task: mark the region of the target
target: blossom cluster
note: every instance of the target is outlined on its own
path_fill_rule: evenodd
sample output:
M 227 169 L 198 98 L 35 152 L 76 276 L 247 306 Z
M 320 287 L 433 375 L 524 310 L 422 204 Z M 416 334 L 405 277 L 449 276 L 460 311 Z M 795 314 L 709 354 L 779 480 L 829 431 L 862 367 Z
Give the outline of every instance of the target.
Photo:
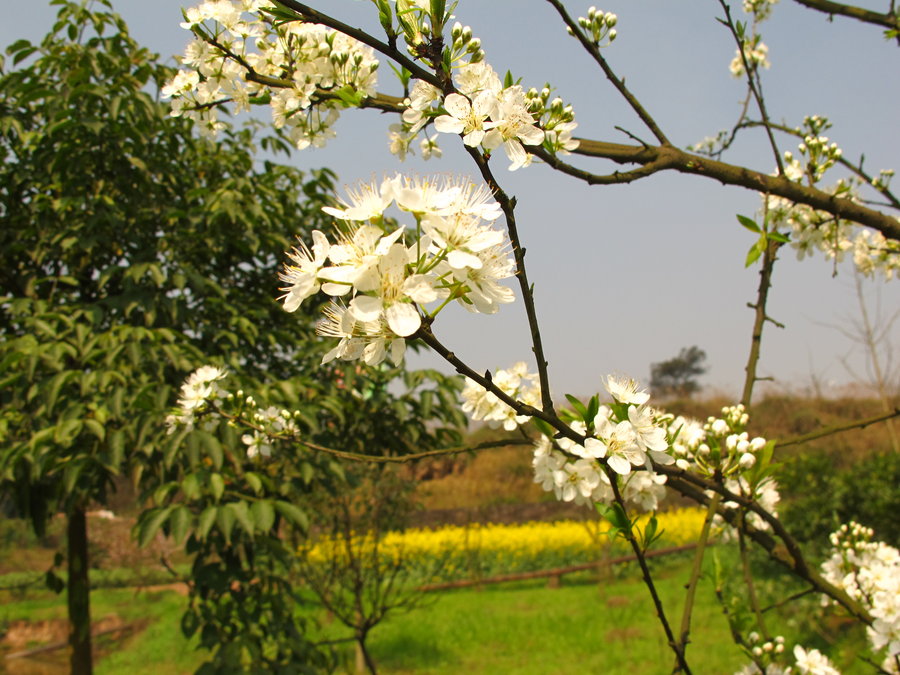
M 774 5 L 780 0 L 743 0 L 743 12 L 753 15 L 755 21 L 759 22 L 769 18 Z
M 784 651 L 784 638 L 780 635 L 772 640 L 762 641 L 756 632 L 750 634 L 748 640 L 754 661 L 735 673 L 735 675 L 799 675 L 840 675 L 839 671 L 828 658 L 816 649 L 807 649 L 798 644 L 793 648 L 794 665 L 785 667 L 778 663 L 779 657 Z
M 398 155 L 404 156 L 411 139 L 431 121 L 437 132 L 461 135 L 465 145 L 490 152 L 502 146 L 510 162 L 510 171 L 531 164 L 532 155 L 525 151 L 525 146 L 539 146 L 547 142 L 552 151 L 568 152 L 578 146 L 570 134 L 576 126 L 572 109 L 557 98 L 550 100 L 550 88 L 525 90 L 518 84 L 506 86 L 490 65 L 483 61 L 464 63 L 455 70 L 453 78 L 457 90 L 444 96 L 436 87 L 420 80 L 414 81 L 409 97 L 404 101 L 406 108 L 402 116 L 402 126 L 393 128 L 392 149 Z M 430 147 L 436 142 L 427 139 Z
M 754 35 L 751 39 L 744 42 L 742 49 L 737 49 L 736 54 L 729 65 L 729 69 L 733 77 L 740 78 L 746 74 L 745 61 L 753 72 L 761 68 L 769 69 L 772 65 L 768 59 L 768 47 L 761 40 L 759 35 Z
M 608 376 L 606 386 L 613 399 L 612 405 L 599 405 L 596 413 L 589 419 L 573 419 L 568 426 L 585 440 L 580 443 L 564 437 L 553 440 L 544 435 L 536 443 L 533 461 L 536 482 L 548 491 L 553 491 L 558 499 L 582 504 L 613 503 L 614 491 L 605 466 L 610 468 L 624 499 L 647 511 L 655 510 L 665 493 L 665 476 L 653 472 L 653 463 L 670 464 L 675 461 L 667 452 L 669 445 L 664 428 L 658 423 L 656 411 L 646 404 L 650 396 L 633 380 Z
M 873 531 L 854 522 L 843 525 L 829 537 L 832 547 L 831 555 L 822 565 L 823 576 L 830 582 L 842 589 L 852 598 L 863 605 L 875 619 L 872 625 L 867 628 L 867 634 L 874 651 L 885 650 L 886 659 L 884 669 L 889 672 L 896 672 L 900 658 L 900 551 L 882 542 L 873 541 Z
M 703 423 L 681 417 L 669 417 L 668 430 L 676 465 L 680 468 L 707 477 L 719 476 L 724 478 L 724 488 L 732 493 L 753 501 L 773 515 L 777 515 L 776 507 L 780 497 L 775 480 L 767 475 L 758 480 L 749 480 L 747 475 L 757 464 L 760 457 L 769 446 L 765 438 L 759 437 L 750 438 L 746 428 L 749 418 L 744 406 L 740 405 L 723 407 L 720 418 L 711 416 Z M 747 522 L 756 529 L 767 530 L 768 525 L 757 513 L 747 513 Z M 739 505 L 733 501 L 727 501 L 722 505 L 726 508 L 736 509 Z
M 246 396 L 242 390 L 232 393 L 222 387 L 221 382 L 228 374 L 227 369 L 208 365 L 199 368 L 188 376 L 181 388 L 181 393 L 176 409 L 165 418 L 167 433 L 172 434 L 181 429 L 188 431 L 194 429 L 199 418 L 205 417 L 202 429 L 211 430 L 217 426 L 220 420 L 215 413 L 221 413 L 225 407 L 233 413 L 232 417 L 244 417 L 251 431 L 242 435 L 248 458 L 252 459 L 258 456 L 267 457 L 271 455 L 273 437 L 297 431 L 296 418 L 301 414 L 271 406 L 260 409 L 252 396 Z
M 214 366 L 202 366 L 189 375 L 181 386 L 177 409 L 168 415 L 165 420 L 168 434 L 173 434 L 178 427 L 183 427 L 189 430 L 194 428 L 197 415 L 208 410 L 210 404 L 226 399 L 230 394 L 220 386 L 219 382 L 227 376 L 227 370 Z
M 880 232 L 864 228 L 803 204 L 798 204 L 781 197 L 763 195 L 765 215 L 772 227 L 790 230 L 791 245 L 797 252 L 798 259 L 802 259 L 819 250 L 836 263 L 842 262 L 849 254 L 860 273 L 870 277 L 878 273 L 890 280 L 900 269 L 900 242 L 885 238 Z M 826 172 L 842 159 L 842 150 L 822 133 L 831 126 L 827 118 L 813 115 L 804 118 L 803 127 L 795 129 L 797 134 L 803 134 L 803 140 L 798 146 L 799 158 L 791 152 L 784 152 L 786 178 L 796 182 L 806 181 L 811 187 L 820 182 Z M 858 201 L 858 190 L 864 185 L 859 179 L 840 179 L 836 185 L 826 189 L 837 197 Z M 871 186 L 878 190 L 886 190 L 893 172 L 889 170 L 882 170 L 878 177 L 871 179 Z
M 766 209 L 769 221 L 777 228 L 790 230 L 790 245 L 796 250 L 797 258 L 802 260 L 818 250 L 836 264 L 850 257 L 858 271 L 869 278 L 879 274 L 887 280 L 900 276 L 900 242 L 887 238 L 878 231 L 861 227 L 849 221 L 838 219 L 834 215 L 772 195 L 766 198 Z M 838 185 L 828 191 L 840 197 L 856 199 L 852 184 L 847 181 L 839 181 Z
M 263 10 L 275 7 L 269 0 L 209 0 L 186 11 L 182 26 L 196 34 L 181 59 L 183 67 L 162 90 L 163 97 L 173 97 L 172 116 L 186 115 L 197 120 L 201 129 L 213 134 L 224 126 L 217 116 L 217 109 L 225 103 L 233 105 L 235 112 L 248 109 L 251 101 L 268 100 L 275 127 L 287 129 L 289 136 L 299 149 L 312 145 L 320 148 L 334 133 L 332 128 L 347 101 L 375 94 L 378 63 L 371 48 L 343 34 L 320 25 L 300 22 L 273 22 Z
M 430 321 L 453 299 L 472 312 L 490 314 L 514 300 L 513 291 L 500 283 L 516 273 L 506 234 L 491 226 L 502 212 L 488 190 L 461 178 L 409 178 L 398 175 L 378 183 L 364 184 L 349 192 L 341 207 L 326 207 L 322 210 L 344 222 L 343 226 L 337 226 L 331 240 L 319 230 L 312 232 L 313 249 L 301 242 L 289 255 L 290 260 L 281 273 L 284 309 L 293 313 L 303 301 L 321 291 L 332 299 L 316 329 L 320 335 L 338 338 L 338 344 L 324 356 L 323 364 L 334 360 L 361 360 L 370 366 L 380 363 L 389 355 L 395 364 L 403 359 L 407 338 L 414 335 L 426 320 Z M 415 229 L 394 225 L 384 212 L 393 205 L 414 217 Z M 425 310 L 426 304 L 438 303 L 434 310 Z
M 463 401 L 462 410 L 470 415 L 474 421 L 486 421 L 491 428 L 503 427 L 506 431 L 511 431 L 529 420 L 528 416 L 518 415 L 514 409 L 504 402 L 495 394 L 485 389 L 471 379 L 467 379 L 462 395 Z M 536 406 L 540 404 L 540 387 L 536 374 L 528 373 L 526 362 L 518 362 L 507 370 L 499 369 L 492 375 L 492 383 L 511 398 L 528 405 Z

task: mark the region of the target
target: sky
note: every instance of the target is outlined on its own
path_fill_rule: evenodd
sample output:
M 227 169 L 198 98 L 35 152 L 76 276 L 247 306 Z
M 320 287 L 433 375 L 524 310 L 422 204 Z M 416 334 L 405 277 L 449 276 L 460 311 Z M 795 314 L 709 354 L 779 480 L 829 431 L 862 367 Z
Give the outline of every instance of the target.
M 706 351 L 708 372 L 700 379 L 707 391 L 738 397 L 750 343 L 758 270 L 742 264 L 754 238 L 737 223 L 735 213 L 753 216 L 761 204 L 757 194 L 697 177 L 665 173 L 625 186 L 588 186 L 537 164 L 511 174 L 501 156 L 495 171 L 504 189 L 518 200 L 517 218 L 539 317 L 554 395 L 589 395 L 601 389 L 608 372 L 649 381 L 650 364 L 674 357 L 681 348 L 695 345 Z M 762 30 L 773 68 L 764 72 L 763 85 L 770 117 L 793 126 L 812 113 L 828 117 L 834 125 L 828 134 L 850 159 L 864 154 L 869 171 L 900 167 L 900 88 L 896 87 L 900 48 L 883 40 L 879 28 L 847 20 L 834 20 L 782 0 Z M 745 88 L 727 72 L 735 48 L 728 31 L 715 20 L 722 13 L 716 1 L 610 0 L 600 7 L 618 14 L 618 40 L 605 52 L 608 60 L 676 145 L 685 147 L 732 126 Z M 863 347 L 845 334 L 859 324 L 860 312 L 852 266 L 835 266 L 820 256 L 799 262 L 786 250 L 775 269 L 768 313 L 786 327 L 766 326 L 759 374 L 776 378 L 770 386 L 782 391 L 805 393 L 817 384 L 824 393 L 837 394 L 845 383 L 869 379 Z M 630 143 L 626 133 L 652 138 L 561 24 L 549 4 L 540 0 L 460 0 L 455 16 L 481 39 L 488 61 L 500 74 L 510 70 L 526 87 L 550 84 L 575 111 L 579 137 Z M 338 136 L 324 148 L 297 152 L 287 161 L 305 169 L 329 166 L 347 186 L 398 172 L 476 175 L 456 139 L 442 134 L 443 159 L 426 162 L 414 157 L 401 164 L 388 150 L 387 127 L 393 120 L 375 111 L 345 111 L 337 127 Z M 443 312 L 433 327 L 439 339 L 476 370 L 505 368 L 522 359 L 533 364 L 523 304 L 518 302 L 489 317 L 454 309 Z M 171 61 L 191 37 L 181 27 L 180 0 L 113 0 L 137 40 Z M 57 9 L 42 1 L 0 0 L 5 16 L 17 17 L 0 25 L 0 45 L 22 38 L 39 40 L 51 27 Z M 775 170 L 771 152 L 761 132 L 747 132 L 724 160 L 766 172 Z M 365 0 L 309 2 L 354 26 L 377 29 L 374 6 Z M 862 289 L 870 312 L 889 316 L 900 309 L 900 281 L 866 281 Z M 572 163 L 600 174 L 617 168 L 600 160 L 574 156 Z M 447 369 L 434 355 L 412 355 L 411 366 Z M 383 63 L 378 89 L 396 95 L 400 89 Z M 900 320 L 886 338 L 900 360 Z M 588 2 L 566 2 L 572 15 L 586 15 Z M 781 150 L 796 150 L 794 141 L 781 138 Z M 734 14 L 740 16 L 740 3 L 732 0 Z M 877 1 L 855 3 L 878 8 Z

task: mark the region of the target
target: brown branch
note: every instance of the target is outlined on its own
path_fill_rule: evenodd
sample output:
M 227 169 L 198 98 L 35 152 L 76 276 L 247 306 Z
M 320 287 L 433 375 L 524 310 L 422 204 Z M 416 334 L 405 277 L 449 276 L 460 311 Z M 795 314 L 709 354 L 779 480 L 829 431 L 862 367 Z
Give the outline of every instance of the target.
M 783 441 L 776 441 L 776 448 L 783 448 L 804 443 L 834 434 L 859 428 L 859 429 L 900 416 L 900 408 L 895 408 L 894 410 L 884 413 L 862 420 L 828 427 Z
M 729 491 L 719 484 L 703 479 L 671 466 L 654 466 L 655 470 L 668 476 L 667 485 L 699 504 L 708 505 L 710 501 L 709 491 L 720 494 L 725 502 L 732 501 L 757 514 L 769 525 L 781 544 L 770 533 L 752 528 L 747 528 L 744 533 L 766 552 L 774 560 L 807 582 L 819 592 L 829 597 L 845 608 L 850 614 L 867 625 L 871 625 L 874 619 L 865 607 L 850 597 L 846 592 L 830 583 L 815 569 L 807 563 L 799 546 L 780 521 L 754 501 Z M 731 525 L 737 528 L 739 515 L 738 510 L 719 507 L 718 514 Z
M 766 307 L 769 291 L 772 285 L 771 279 L 780 243 L 770 239 L 765 249 L 759 274 L 760 280 L 757 292 L 756 304 L 751 306 L 755 312 L 750 351 L 745 369 L 745 378 L 741 402 L 748 410 L 751 404 L 752 394 L 755 383 L 761 379 L 757 374 L 757 367 L 759 362 L 763 329 L 767 320 Z
M 721 501 L 721 495 L 716 494 L 709 503 L 696 548 L 691 575 L 686 588 L 686 596 L 682 616 L 682 620 L 679 637 L 679 643 L 682 650 L 686 652 L 690 634 L 690 626 L 694 605 L 695 596 L 702 570 L 702 565 L 704 554 L 708 544 L 712 522 Z
M 511 446 L 533 445 L 533 441 L 522 439 L 513 439 L 483 442 L 476 445 L 462 446 L 457 446 L 449 448 L 443 448 L 406 455 L 392 456 L 381 456 L 343 451 L 323 446 L 301 439 L 294 439 L 300 444 L 310 449 L 337 457 L 344 460 L 377 464 L 406 463 L 422 459 L 460 454 L 468 452 L 476 452 L 482 450 L 500 448 Z
M 758 67 L 754 64 L 751 66 L 745 50 L 745 41 L 742 40 L 732 19 L 730 6 L 723 0 L 718 0 L 725 13 L 726 18 L 723 22 L 729 29 L 738 47 L 738 51 L 746 74 L 751 94 L 757 103 L 768 140 L 772 149 L 777 167 L 779 177 L 785 173 L 781 154 L 776 143 L 765 104 Z
M 831 15 L 839 15 L 855 19 L 859 21 L 896 30 L 900 29 L 900 17 L 893 13 L 881 13 L 871 10 L 828 0 L 793 0 L 799 4 L 813 10 Z
M 460 359 L 436 338 L 429 326 L 424 325 L 411 337 L 420 339 L 451 365 L 460 374 L 464 375 L 478 384 L 515 410 L 520 415 L 535 417 L 544 421 L 557 430 L 559 437 L 566 437 L 582 445 L 586 439 L 584 435 L 577 433 L 552 412 L 548 414 L 542 410 L 516 400 L 494 384 L 489 373 L 481 374 L 475 371 Z
M 518 232 L 515 215 L 515 198 L 510 198 L 500 186 L 489 166 L 488 162 L 477 148 L 465 147 L 473 159 L 504 213 L 513 253 L 516 263 L 516 277 L 523 297 L 539 379 L 543 412 L 549 415 L 555 415 L 550 388 L 547 359 L 544 352 L 532 287 L 528 280 L 525 263 L 525 249 L 522 245 Z
M 889 239 L 900 240 L 900 221 L 895 217 L 873 209 L 852 200 L 835 196 L 824 191 L 794 182 L 784 177 L 778 177 L 685 151 L 672 146 L 638 146 L 610 143 L 578 138 L 579 146 L 571 152 L 579 155 L 604 158 L 623 164 L 653 165 L 652 173 L 664 170 L 674 170 L 681 173 L 704 176 L 716 180 L 726 185 L 734 185 L 785 198 L 877 230 Z M 576 168 L 554 157 L 552 162 L 548 162 L 553 168 L 591 184 L 610 182 L 607 178 Z M 549 154 L 542 150 L 531 151 L 546 161 Z
M 877 186 L 873 185 L 874 177 L 863 169 L 863 163 L 862 158 L 858 165 L 851 162 L 842 155 L 835 160 L 839 164 L 853 173 L 861 179 L 870 187 L 880 193 L 888 202 L 887 206 L 900 209 L 900 201 L 885 185 Z M 805 137 L 805 131 L 785 125 L 769 122 L 770 126 L 774 129 L 786 134 L 802 139 Z M 735 132 L 742 128 L 750 128 L 763 126 L 763 122 L 756 120 L 745 120 L 735 127 Z
M 533 445 L 533 441 L 527 437 L 493 441 L 487 441 L 474 445 L 455 446 L 402 455 L 381 456 L 350 452 L 324 446 L 304 439 L 293 432 L 271 433 L 260 425 L 255 424 L 239 416 L 228 414 L 219 408 L 213 407 L 214 411 L 229 422 L 263 434 L 273 439 L 292 441 L 310 449 L 349 461 L 364 462 L 378 464 L 405 463 L 422 459 L 441 456 L 448 456 L 468 452 L 512 446 Z

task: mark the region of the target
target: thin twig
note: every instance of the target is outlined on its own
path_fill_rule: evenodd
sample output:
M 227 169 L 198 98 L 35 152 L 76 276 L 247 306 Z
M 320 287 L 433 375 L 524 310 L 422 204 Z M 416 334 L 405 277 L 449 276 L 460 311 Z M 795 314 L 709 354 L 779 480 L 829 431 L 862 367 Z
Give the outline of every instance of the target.
M 574 35 L 603 71 L 607 78 L 625 99 L 637 115 L 653 134 L 661 145 L 670 145 L 668 139 L 654 119 L 625 85 L 624 81 L 617 76 L 601 53 L 598 47 L 586 37 L 578 24 L 570 16 L 560 0 L 548 0 Z
M 749 410 L 751 403 L 754 384 L 761 379 L 757 374 L 757 369 L 760 357 L 763 328 L 768 319 L 766 308 L 769 291 L 772 285 L 771 281 L 774 265 L 777 260 L 777 251 L 781 244 L 773 240 L 769 240 L 763 254 L 756 303 L 752 306 L 755 311 L 750 350 L 745 368 L 745 378 L 741 402 Z
M 721 495 L 715 494 L 709 503 L 695 553 L 691 575 L 686 588 L 687 592 L 682 617 L 679 642 L 682 651 L 686 651 L 689 642 L 690 626 L 696 591 L 701 574 L 704 555 L 708 542 L 712 522 L 721 501 Z
M 508 196 L 500 186 L 489 166 L 488 162 L 477 149 L 466 146 L 466 149 L 477 165 L 485 181 L 491 189 L 504 214 L 516 264 L 516 275 L 523 298 L 539 377 L 543 413 L 554 415 L 554 409 L 550 387 L 547 360 L 544 353 L 532 286 L 528 280 L 525 263 L 525 249 L 522 245 L 518 232 L 515 216 L 515 199 Z
M 657 617 L 665 633 L 669 645 L 675 655 L 677 670 L 688 675 L 692 672 L 687 662 L 683 645 L 677 641 L 667 617 L 660 597 L 647 564 L 645 552 L 633 532 L 633 528 L 629 525 L 624 534 L 633 551 L 641 570 L 643 579 L 653 601 Z M 622 509 L 622 513 L 628 518 L 626 504 L 618 485 L 617 475 L 607 464 L 603 468 L 611 486 L 616 504 Z
M 767 630 L 763 615 L 756 591 L 752 573 L 751 572 L 749 556 L 746 544 L 745 532 L 746 524 L 746 515 L 742 510 L 738 517 L 738 522 L 739 526 L 737 529 L 740 555 L 743 578 L 747 589 L 750 605 L 757 623 L 758 628 L 765 641 L 770 641 L 770 635 Z
M 900 416 L 900 406 L 891 411 L 858 421 L 835 425 L 827 427 L 799 436 L 788 439 L 784 441 L 776 441 L 776 448 L 783 448 L 804 443 L 838 433 L 859 428 L 861 429 L 874 424 Z
M 738 51 L 747 77 L 748 85 L 753 96 L 757 103 L 765 130 L 772 150 L 777 167 L 779 176 L 784 176 L 784 168 L 781 154 L 777 146 L 766 109 L 758 67 L 754 64 L 750 64 L 745 49 L 745 40 L 740 37 L 731 16 L 730 6 L 723 0 L 718 0 L 725 13 L 725 20 L 721 22 L 728 27 L 738 47 Z

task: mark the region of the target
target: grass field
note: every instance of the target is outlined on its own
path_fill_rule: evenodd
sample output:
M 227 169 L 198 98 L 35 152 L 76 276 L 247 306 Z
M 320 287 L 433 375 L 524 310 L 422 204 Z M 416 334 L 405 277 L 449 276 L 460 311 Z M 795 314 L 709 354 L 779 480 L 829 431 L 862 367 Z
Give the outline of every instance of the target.
M 382 675 L 442 675 L 459 674 L 568 675 L 574 673 L 649 675 L 671 673 L 672 656 L 636 569 L 623 567 L 601 578 L 586 572 L 565 576 L 559 588 L 550 588 L 543 579 L 427 594 L 421 606 L 409 612 L 392 615 L 373 630 L 368 645 Z M 186 599 L 173 591 L 136 592 L 124 589 L 110 589 L 91 594 L 96 619 L 115 614 L 127 623 L 140 623 L 142 630 L 114 647 L 99 659 L 96 669 L 97 675 L 180 675 L 194 672 L 204 657 L 180 632 L 180 620 Z M 715 602 L 709 580 L 703 580 L 697 597 L 688 657 L 695 673 L 715 675 L 733 673 L 748 662 L 731 641 L 720 607 Z M 663 601 L 671 622 L 678 626 L 690 564 L 690 553 L 652 562 Z M 55 595 L 14 602 L 9 600 L 0 607 L 0 624 L 17 619 L 40 619 L 65 617 L 64 599 Z M 768 620 L 774 633 L 785 635 L 788 646 L 799 640 L 810 645 L 796 614 L 786 619 L 773 612 Z M 321 624 L 318 639 L 346 638 L 350 631 L 321 613 L 315 613 Z M 849 660 L 853 654 L 836 652 L 844 674 L 872 672 Z M 352 673 L 353 648 L 348 644 L 343 650 L 345 672 Z

